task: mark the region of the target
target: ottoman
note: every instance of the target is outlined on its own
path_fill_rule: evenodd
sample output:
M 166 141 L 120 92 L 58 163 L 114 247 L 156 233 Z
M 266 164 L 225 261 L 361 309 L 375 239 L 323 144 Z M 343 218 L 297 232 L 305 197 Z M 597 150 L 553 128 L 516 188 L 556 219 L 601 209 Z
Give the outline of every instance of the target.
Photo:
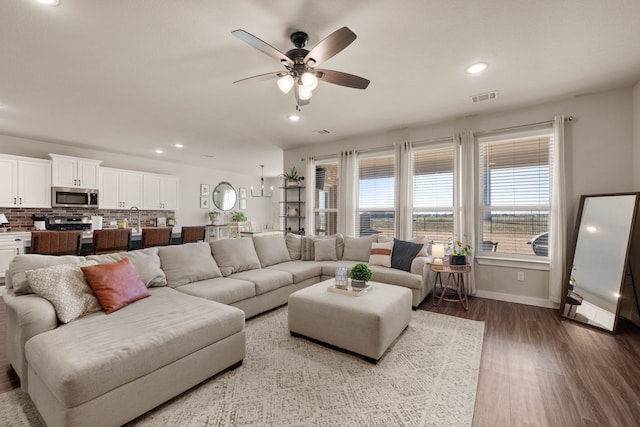
M 372 287 L 368 292 L 357 297 L 330 292 L 326 288 L 334 284 L 334 279 L 329 279 L 291 294 L 288 300 L 288 324 L 291 335 L 306 337 L 362 355 L 369 362 L 376 363 L 392 343 L 409 324 L 412 310 L 412 292 L 407 288 L 374 282 L 369 282 Z

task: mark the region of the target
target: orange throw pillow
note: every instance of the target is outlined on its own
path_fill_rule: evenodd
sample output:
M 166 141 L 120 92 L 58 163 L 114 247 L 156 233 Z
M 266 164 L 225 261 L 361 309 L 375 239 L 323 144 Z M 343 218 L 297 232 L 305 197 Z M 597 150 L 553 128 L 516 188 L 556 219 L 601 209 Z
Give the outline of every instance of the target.
M 146 297 L 150 296 L 148 289 L 140 277 L 136 269 L 127 257 L 117 262 L 86 267 L 81 268 L 85 278 L 96 295 L 106 314 L 109 314 L 122 308 L 129 304 Z

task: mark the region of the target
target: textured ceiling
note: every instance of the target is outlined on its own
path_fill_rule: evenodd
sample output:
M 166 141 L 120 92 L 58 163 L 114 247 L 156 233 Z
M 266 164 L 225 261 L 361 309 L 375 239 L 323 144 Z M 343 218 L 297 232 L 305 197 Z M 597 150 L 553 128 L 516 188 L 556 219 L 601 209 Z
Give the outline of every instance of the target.
M 0 133 L 151 157 L 157 147 L 165 149 L 163 159 L 255 174 L 264 162 L 267 177 L 279 173 L 282 149 L 485 112 L 497 111 L 582 93 L 629 85 L 640 80 L 640 0 L 561 0 L 486 0 L 325 1 L 99 0 L 62 0 L 59 7 L 43 6 L 32 0 L 1 0 L 0 11 Z M 364 91 L 321 83 L 298 123 L 290 123 L 285 116 L 294 112 L 294 96 L 281 94 L 272 80 L 234 86 L 231 82 L 253 75 L 281 70 L 280 64 L 231 35 L 234 29 L 244 29 L 284 52 L 292 48 L 288 34 L 299 29 L 310 34 L 310 48 L 341 26 L 347 26 L 358 35 L 356 41 L 321 67 L 363 76 L 372 82 Z M 470 95 L 498 89 L 499 99 L 479 104 L 470 103 Z M 478 60 L 490 63 L 486 73 L 468 76 L 463 69 Z M 178 140 L 186 146 L 180 152 L 171 147 Z M 327 136 L 316 133 L 324 129 L 331 131 Z

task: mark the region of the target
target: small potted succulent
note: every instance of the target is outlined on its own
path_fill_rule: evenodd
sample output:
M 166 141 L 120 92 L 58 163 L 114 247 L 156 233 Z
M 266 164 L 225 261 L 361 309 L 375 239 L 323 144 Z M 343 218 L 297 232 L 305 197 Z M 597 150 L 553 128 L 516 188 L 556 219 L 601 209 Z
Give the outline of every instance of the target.
M 168 226 L 175 226 L 176 222 L 176 220 L 175 216 L 171 215 L 167 215 L 166 220 L 167 227 Z
M 460 240 L 456 239 L 450 239 L 448 243 L 448 248 L 450 252 L 449 263 L 451 265 L 458 265 L 463 266 L 467 264 L 467 256 L 471 256 L 471 246 L 467 244 L 463 244 Z
M 366 284 L 371 278 L 373 274 L 371 270 L 366 263 L 358 263 L 351 269 L 350 273 L 350 277 L 352 280 L 352 289 L 361 289 L 365 288 Z

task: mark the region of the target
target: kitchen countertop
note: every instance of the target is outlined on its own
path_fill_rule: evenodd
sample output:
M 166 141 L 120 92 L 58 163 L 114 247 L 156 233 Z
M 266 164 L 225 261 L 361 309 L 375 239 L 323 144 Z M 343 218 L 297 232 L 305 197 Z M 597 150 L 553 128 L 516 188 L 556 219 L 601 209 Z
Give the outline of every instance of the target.
M 0 242 L 5 242 L 9 241 L 22 240 L 25 247 L 30 247 L 31 232 L 28 231 L 24 232 L 6 232 L 0 233 Z M 93 235 L 94 234 L 90 231 L 82 233 L 82 244 L 88 244 L 92 243 Z M 141 240 L 141 231 L 132 232 L 132 241 L 137 241 Z M 172 238 L 180 237 L 181 229 L 175 227 L 172 233 Z

